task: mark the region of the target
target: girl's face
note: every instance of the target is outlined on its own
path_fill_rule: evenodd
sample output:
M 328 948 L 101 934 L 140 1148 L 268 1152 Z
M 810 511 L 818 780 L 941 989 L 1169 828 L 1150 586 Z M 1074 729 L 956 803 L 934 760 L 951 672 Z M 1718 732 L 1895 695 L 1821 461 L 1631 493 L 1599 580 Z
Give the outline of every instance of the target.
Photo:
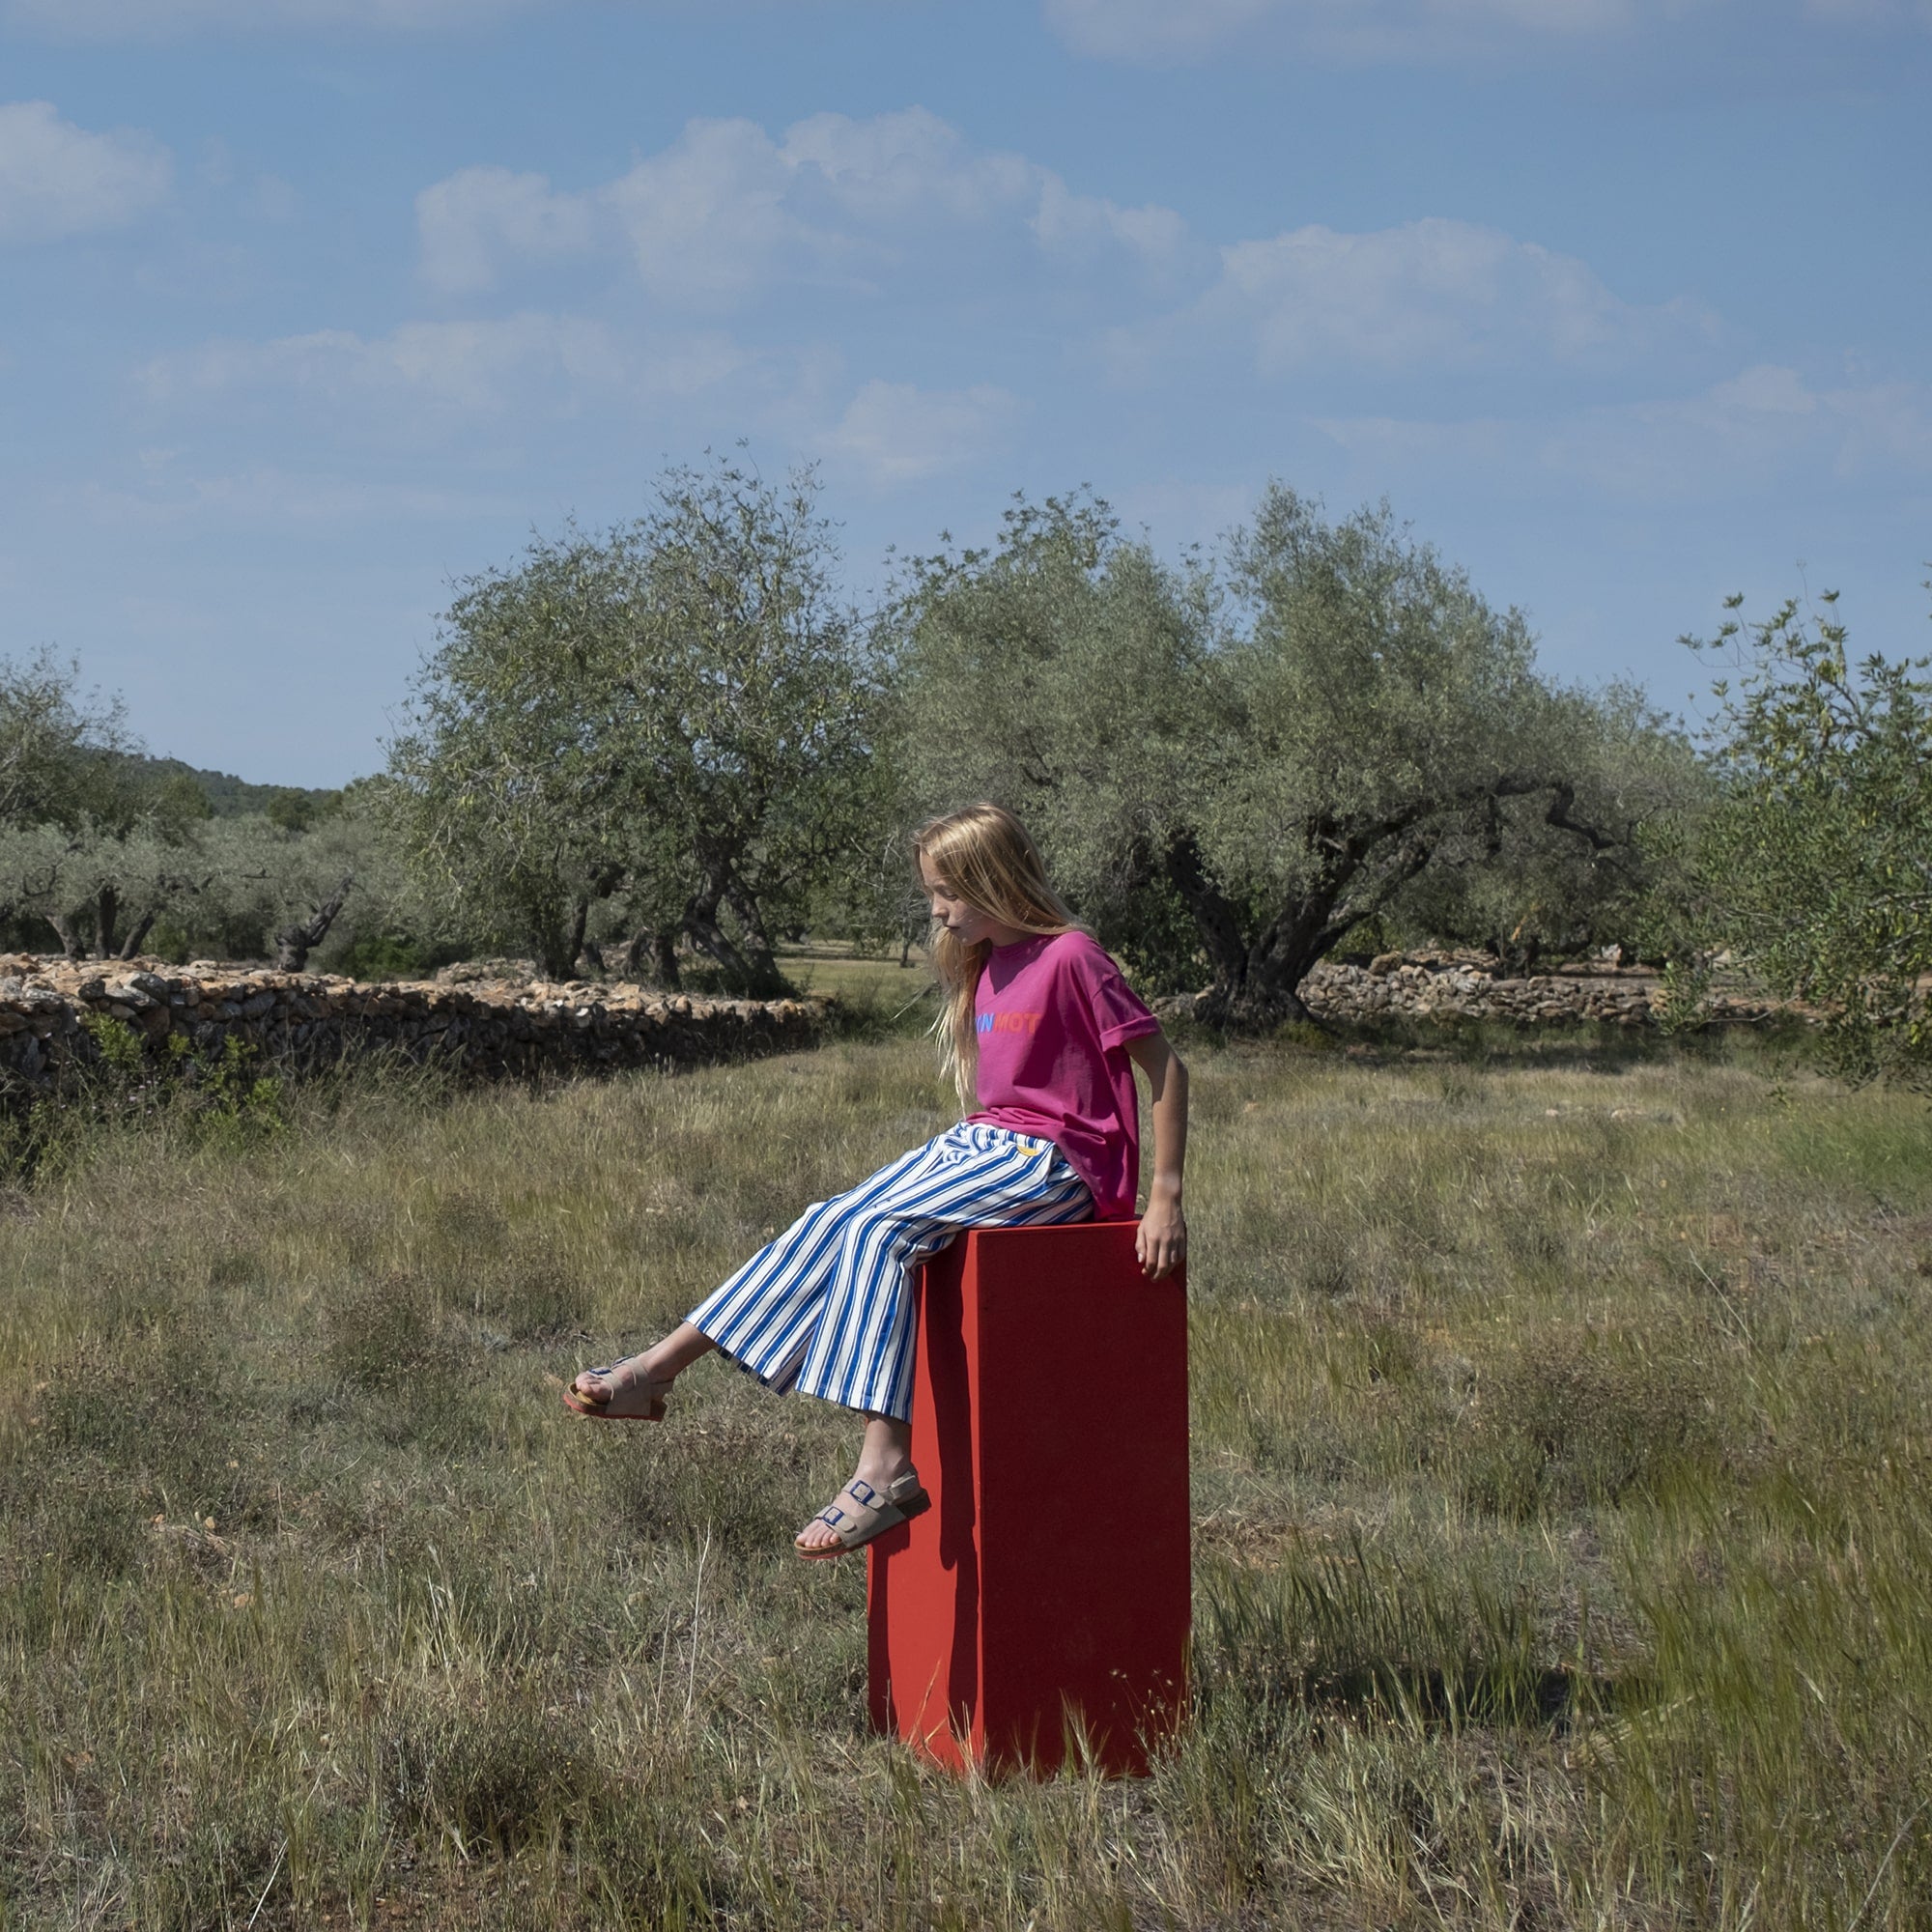
M 938 872 L 929 858 L 923 851 L 919 856 L 920 868 L 929 901 L 932 919 L 947 928 L 964 946 L 970 948 L 985 941 L 997 947 L 1011 944 L 1027 936 L 1018 928 L 1008 926 L 957 895 Z

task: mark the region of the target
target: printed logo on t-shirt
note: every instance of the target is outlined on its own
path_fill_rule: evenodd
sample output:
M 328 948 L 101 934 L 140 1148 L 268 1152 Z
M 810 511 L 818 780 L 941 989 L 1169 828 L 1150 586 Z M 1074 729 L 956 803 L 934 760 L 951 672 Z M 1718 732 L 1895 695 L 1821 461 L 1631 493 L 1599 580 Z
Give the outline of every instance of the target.
M 1044 1014 L 1038 1011 L 1025 1012 L 980 1013 L 976 1017 L 977 1031 L 981 1035 L 1005 1033 L 1023 1033 L 1031 1036 L 1037 1033 Z

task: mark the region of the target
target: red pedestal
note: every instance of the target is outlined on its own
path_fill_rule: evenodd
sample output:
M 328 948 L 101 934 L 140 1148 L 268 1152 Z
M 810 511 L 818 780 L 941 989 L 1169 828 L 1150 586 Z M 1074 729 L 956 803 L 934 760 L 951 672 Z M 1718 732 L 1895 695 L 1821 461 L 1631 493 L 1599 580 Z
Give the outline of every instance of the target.
M 912 1452 L 933 1509 L 871 1546 L 868 1594 L 870 1707 L 873 1723 L 949 1768 L 1054 1770 L 1065 1757 L 1070 1724 L 1081 1728 L 1097 1762 L 1114 1775 L 1145 1773 L 1149 1745 L 1173 1731 L 1182 1716 L 1191 1606 L 1184 1276 L 1149 1282 L 1134 1257 L 1134 1222 L 970 1232 L 922 1271 Z

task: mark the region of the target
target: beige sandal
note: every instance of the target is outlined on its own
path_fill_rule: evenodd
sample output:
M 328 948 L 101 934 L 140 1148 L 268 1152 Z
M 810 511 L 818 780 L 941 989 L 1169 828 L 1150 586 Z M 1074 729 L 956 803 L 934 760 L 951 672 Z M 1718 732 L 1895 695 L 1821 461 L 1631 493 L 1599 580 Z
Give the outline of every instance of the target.
M 621 1381 L 617 1379 L 627 1363 L 623 1362 L 580 1372 L 611 1380 L 611 1390 L 600 1400 L 578 1389 L 574 1382 L 563 1389 L 564 1404 L 576 1413 L 596 1419 L 662 1421 L 666 1412 L 666 1397 L 672 1383 L 635 1374 Z M 613 1409 L 612 1405 L 620 1394 L 640 1395 L 643 1406 Z
M 838 1540 L 821 1547 L 809 1547 L 795 1540 L 795 1548 L 803 1560 L 821 1560 L 838 1557 L 865 1546 L 889 1530 L 927 1511 L 931 1503 L 915 1471 L 909 1469 L 882 1491 L 856 1476 L 814 1520 L 831 1526 Z M 849 1497 L 852 1508 L 840 1507 Z

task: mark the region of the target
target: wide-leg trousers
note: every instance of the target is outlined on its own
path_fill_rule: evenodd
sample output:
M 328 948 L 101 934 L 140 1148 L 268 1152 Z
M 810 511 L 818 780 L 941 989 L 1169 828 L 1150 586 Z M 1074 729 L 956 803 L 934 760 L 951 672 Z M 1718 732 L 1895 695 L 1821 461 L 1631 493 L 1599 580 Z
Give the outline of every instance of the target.
M 832 1200 L 811 1205 L 791 1227 L 757 1253 L 687 1317 L 720 1349 L 775 1391 L 797 1390 L 870 1413 L 910 1419 L 916 1326 L 911 1271 L 969 1227 L 1016 1227 L 1086 1220 L 1093 1212 L 1091 1192 L 1053 1142 L 993 1126 L 960 1123 Z

